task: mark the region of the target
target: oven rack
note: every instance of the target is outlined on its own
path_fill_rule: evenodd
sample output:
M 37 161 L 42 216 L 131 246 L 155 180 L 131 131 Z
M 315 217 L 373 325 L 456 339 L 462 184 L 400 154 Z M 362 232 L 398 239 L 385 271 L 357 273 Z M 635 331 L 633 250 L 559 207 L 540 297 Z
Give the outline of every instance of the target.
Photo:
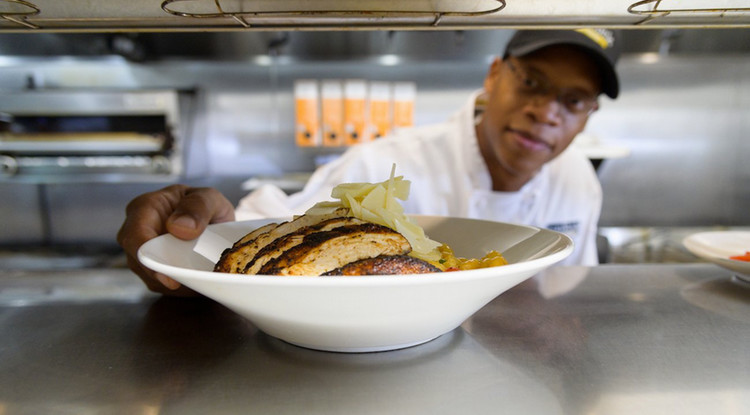
M 718 14 L 722 17 L 729 13 L 746 13 L 750 12 L 750 7 L 719 7 L 713 6 L 709 3 L 706 7 L 663 7 L 663 3 L 681 3 L 676 0 L 665 1 L 667 0 L 642 0 L 630 5 L 627 9 L 628 12 L 635 15 L 643 15 L 648 17 L 638 24 L 641 24 L 676 13 L 697 15 L 704 14 Z
M 114 0 L 101 1 L 101 10 L 106 10 L 106 14 L 93 16 L 83 12 L 74 17 L 55 17 L 55 11 L 45 14 L 47 6 L 61 0 L 0 0 L 0 19 L 27 29 L 47 31 L 74 28 L 85 31 L 101 29 L 105 25 L 126 22 L 126 26 L 115 26 L 115 30 L 142 30 L 146 28 L 161 30 L 185 30 L 185 27 L 173 26 L 174 21 L 165 21 L 165 15 L 196 20 L 227 19 L 238 24 L 240 28 L 251 28 L 269 30 L 312 28 L 330 30 L 341 30 L 370 27 L 371 23 L 379 27 L 451 27 L 451 23 L 441 22 L 444 17 L 469 17 L 488 16 L 504 10 L 508 0 L 484 0 L 480 6 L 474 1 L 472 10 L 460 9 L 466 3 L 459 0 L 403 0 L 399 2 L 383 1 L 381 6 L 374 0 L 367 1 L 360 7 L 349 6 L 345 3 L 332 0 L 307 1 L 311 4 L 317 3 L 319 10 L 290 6 L 288 10 L 263 11 L 258 8 L 274 4 L 271 0 L 167 0 L 155 1 L 146 16 L 119 15 L 112 9 Z M 625 0 L 621 5 L 611 6 L 630 16 L 643 16 L 642 20 L 614 22 L 614 26 L 644 26 L 665 24 L 711 26 L 747 25 L 747 17 L 750 13 L 750 0 L 712 0 L 687 2 L 680 0 L 640 0 L 633 2 Z M 524 25 L 514 21 L 501 22 L 492 16 L 480 22 L 481 27 Z M 539 1 L 540 6 L 551 7 L 564 4 L 564 0 Z M 140 0 L 131 6 L 140 12 L 145 0 Z M 233 10 L 254 5 L 254 10 Z M 622 14 L 616 10 L 609 10 L 618 16 L 623 19 Z M 427 4 L 419 11 L 415 4 Z M 540 23 L 538 27 L 558 26 Z M 64 0 L 79 6 L 81 2 Z M 79 25 L 87 23 L 95 25 L 90 27 Z M 396 5 L 389 11 L 387 4 Z M 577 19 L 572 25 L 578 27 Z M 523 0 L 513 0 L 520 4 Z M 354 5 L 354 0 L 347 2 Z
M 482 10 L 459 11 L 421 10 L 360 10 L 348 9 L 334 10 L 330 9 L 324 10 L 305 10 L 269 11 L 225 11 L 221 4 L 221 0 L 212 0 L 216 7 L 216 12 L 194 12 L 174 10 L 169 6 L 184 2 L 195 2 L 195 0 L 164 0 L 160 6 L 164 11 L 175 16 L 191 18 L 231 18 L 245 28 L 251 27 L 251 23 L 246 19 L 251 18 L 293 18 L 297 17 L 318 18 L 373 18 L 382 17 L 419 18 L 428 17 L 433 19 L 429 26 L 437 27 L 443 17 L 456 16 L 478 16 L 490 14 L 500 11 L 506 7 L 506 0 L 490 0 L 498 6 Z
M 23 0 L 0 0 L 0 3 L 13 4 L 17 4 L 29 10 L 14 12 L 0 12 L 0 17 L 11 22 L 33 29 L 38 29 L 40 27 L 27 21 L 28 17 L 36 15 L 40 13 L 41 9 L 33 3 Z

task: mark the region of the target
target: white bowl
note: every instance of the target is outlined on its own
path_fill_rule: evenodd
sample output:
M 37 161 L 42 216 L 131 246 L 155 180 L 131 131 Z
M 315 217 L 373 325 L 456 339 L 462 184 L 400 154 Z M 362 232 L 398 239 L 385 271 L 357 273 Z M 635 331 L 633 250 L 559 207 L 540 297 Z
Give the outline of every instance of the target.
M 481 257 L 490 250 L 502 252 L 510 265 L 466 271 L 411 275 L 341 277 L 289 277 L 229 274 L 212 272 L 213 263 L 192 250 L 196 241 L 182 241 L 170 235 L 159 236 L 143 245 L 138 254 L 143 265 L 170 277 L 242 315 L 267 334 L 302 347 L 336 352 L 365 352 L 397 349 L 424 343 L 452 330 L 498 295 L 569 255 L 573 249 L 573 242 L 563 234 L 533 227 L 471 219 L 425 216 L 413 216 L 432 239 L 449 244 L 458 256 Z M 211 230 L 234 242 L 248 232 L 273 220 L 258 220 L 211 225 Z
M 746 231 L 710 231 L 693 234 L 683 239 L 683 245 L 694 255 L 732 271 L 736 273 L 744 280 L 750 279 L 750 262 L 730 259 L 731 256 L 743 255 L 750 250 L 750 232 Z

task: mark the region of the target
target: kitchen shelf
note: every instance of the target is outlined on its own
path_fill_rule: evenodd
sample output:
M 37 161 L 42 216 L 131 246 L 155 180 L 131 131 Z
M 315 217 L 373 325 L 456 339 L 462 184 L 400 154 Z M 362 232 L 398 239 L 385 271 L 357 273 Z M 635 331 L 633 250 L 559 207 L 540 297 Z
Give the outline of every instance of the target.
M 0 32 L 155 32 L 319 30 L 459 30 L 517 28 L 559 28 L 604 27 L 634 29 L 730 27 L 750 27 L 750 0 L 600 0 L 584 1 L 542 0 L 395 0 L 132 0 L 125 2 L 118 0 L 0 0 Z
M 367 21 L 375 19 L 389 19 L 394 22 L 401 19 L 401 24 L 418 25 L 420 20 L 432 27 L 437 27 L 444 17 L 456 16 L 467 17 L 479 16 L 498 12 L 506 6 L 505 0 L 487 0 L 481 6 L 467 7 L 466 2 L 460 5 L 450 1 L 403 1 L 396 3 L 379 2 L 372 4 L 368 2 L 351 2 L 341 1 L 309 2 L 311 7 L 302 10 L 299 5 L 284 9 L 285 2 L 277 1 L 272 9 L 264 10 L 258 6 L 262 2 L 254 1 L 204 0 L 202 6 L 214 4 L 216 10 L 194 10 L 189 7 L 199 4 L 193 0 L 164 0 L 161 5 L 164 11 L 175 16 L 191 18 L 219 18 L 232 19 L 245 28 L 255 26 L 247 19 L 252 19 L 261 25 L 268 26 L 267 21 L 277 21 L 283 19 L 299 21 L 300 25 L 313 25 L 326 20 L 332 25 L 345 27 L 347 23 L 356 20 Z M 237 9 L 225 9 L 226 3 L 231 3 Z M 174 7 L 182 4 L 186 9 L 180 10 Z
M 713 20 L 745 18 L 750 17 L 750 4 L 747 0 L 727 1 L 720 2 L 664 0 L 641 0 L 628 7 L 628 12 L 632 14 L 646 16 L 646 19 L 640 23 L 644 24 L 656 19 L 680 18 L 684 19 Z
M 9 7 L 7 9 L 0 8 L 0 16 L 7 21 L 30 29 L 39 29 L 39 27 L 31 23 L 29 23 L 27 19 L 32 16 L 39 14 L 41 10 L 35 4 L 22 0 L 0 0 L 0 6 L 18 6 L 16 7 Z

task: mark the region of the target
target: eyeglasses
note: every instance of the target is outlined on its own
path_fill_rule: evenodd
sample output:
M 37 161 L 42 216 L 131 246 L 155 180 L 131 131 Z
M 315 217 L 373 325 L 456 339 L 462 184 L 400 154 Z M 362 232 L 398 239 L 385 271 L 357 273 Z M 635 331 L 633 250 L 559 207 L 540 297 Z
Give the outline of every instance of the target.
M 510 59 L 505 59 L 504 61 L 512 71 L 517 81 L 517 91 L 522 95 L 528 98 L 546 97 L 553 93 L 557 100 L 569 114 L 580 116 L 588 116 L 598 108 L 598 101 L 596 96 L 592 96 L 581 90 L 568 88 L 558 88 L 540 74 L 525 71 L 516 66 Z

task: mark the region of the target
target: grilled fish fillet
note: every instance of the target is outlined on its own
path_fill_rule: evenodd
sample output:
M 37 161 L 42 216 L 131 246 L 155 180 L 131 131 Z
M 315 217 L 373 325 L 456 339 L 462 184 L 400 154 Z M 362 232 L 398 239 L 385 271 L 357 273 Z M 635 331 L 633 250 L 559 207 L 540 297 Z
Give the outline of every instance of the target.
M 304 227 L 296 231 L 277 238 L 256 253 L 252 260 L 249 261 L 243 269 L 241 273 L 248 274 L 257 274 L 264 265 L 270 261 L 278 257 L 286 251 L 304 242 L 305 236 L 315 232 L 326 232 L 342 226 L 362 224 L 367 223 L 359 219 L 352 217 L 339 217 L 337 218 L 328 219 L 310 226 Z
M 322 274 L 322 276 L 349 276 L 372 275 L 415 274 L 437 272 L 441 272 L 441 270 L 433 265 L 423 260 L 406 255 L 381 255 L 374 258 L 369 258 L 356 261 L 345 265 Z
M 277 223 L 270 223 L 261 227 L 260 227 L 249 233 L 239 240 L 234 243 L 232 247 L 237 247 L 245 244 L 253 240 L 262 234 L 268 232 L 273 229 L 280 225 Z
M 371 223 L 342 226 L 325 232 L 314 232 L 304 236 L 302 242 L 287 250 L 277 257 L 270 260 L 259 270 L 259 274 L 272 275 L 298 275 L 317 276 L 356 261 L 381 255 L 402 255 L 411 252 L 411 246 L 407 239 L 399 233 L 387 227 Z
M 246 266 L 255 256 L 259 251 L 278 238 L 297 231 L 300 229 L 317 224 L 326 220 L 341 217 L 349 216 L 349 209 L 343 208 L 335 211 L 329 214 L 321 215 L 302 215 L 292 220 L 273 226 L 275 224 L 270 224 L 251 232 L 231 247 L 224 251 L 214 268 L 214 271 L 232 273 L 242 273 Z

